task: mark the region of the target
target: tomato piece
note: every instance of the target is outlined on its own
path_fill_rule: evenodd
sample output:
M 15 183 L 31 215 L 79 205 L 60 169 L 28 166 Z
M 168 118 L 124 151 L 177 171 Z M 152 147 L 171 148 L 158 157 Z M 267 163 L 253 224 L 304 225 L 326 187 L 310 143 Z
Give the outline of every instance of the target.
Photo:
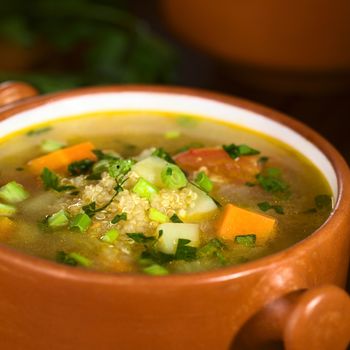
M 259 157 L 255 155 L 251 156 L 243 156 L 233 160 L 228 154 L 228 153 L 221 148 L 199 148 L 197 149 L 191 149 L 185 152 L 183 152 L 173 157 L 177 164 L 184 170 L 190 173 L 198 170 L 202 167 L 206 167 L 210 175 L 218 176 L 224 180 L 235 180 L 235 182 L 241 182 L 254 181 L 256 176 L 261 170 L 261 166 L 258 161 Z

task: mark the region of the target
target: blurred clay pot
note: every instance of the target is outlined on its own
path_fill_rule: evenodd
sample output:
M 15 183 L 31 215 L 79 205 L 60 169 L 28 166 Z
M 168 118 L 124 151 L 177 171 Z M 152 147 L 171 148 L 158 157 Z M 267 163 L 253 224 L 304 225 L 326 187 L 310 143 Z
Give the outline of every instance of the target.
M 335 208 L 326 223 L 306 239 L 283 251 L 248 263 L 208 272 L 158 277 L 130 274 L 110 274 L 69 267 L 23 254 L 0 244 L 0 350 L 39 350 L 48 348 L 52 350 L 141 349 L 279 349 L 283 341 L 286 350 L 344 350 L 350 339 L 350 298 L 342 288 L 345 284 L 350 254 L 350 176 L 348 166 L 336 150 L 324 139 L 305 125 L 275 111 L 240 99 L 194 89 L 144 86 L 116 86 L 80 89 L 44 96 L 30 97 L 35 91 L 22 84 L 11 83 L 0 87 L 0 102 L 4 92 L 12 88 L 11 96 L 26 97 L 23 101 L 9 103 L 0 110 L 0 138 L 18 130 L 43 122 L 95 111 L 150 110 L 197 114 L 242 125 L 277 138 L 299 150 L 321 170 L 329 182 L 336 199 Z
M 346 0 L 290 0 L 286 1 L 272 0 L 261 1 L 257 0 L 216 0 L 160 0 L 162 12 L 171 29 L 183 39 L 227 63 L 226 72 L 231 74 L 235 79 L 260 87 L 299 92 L 302 91 L 309 92 L 332 91 L 350 86 L 350 2 Z

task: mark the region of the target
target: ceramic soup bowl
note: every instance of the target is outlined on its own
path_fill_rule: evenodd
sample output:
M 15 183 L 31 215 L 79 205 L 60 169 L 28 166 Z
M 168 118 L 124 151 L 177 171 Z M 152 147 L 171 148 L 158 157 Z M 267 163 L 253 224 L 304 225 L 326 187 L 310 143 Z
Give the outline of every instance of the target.
M 76 269 L 20 253 L 0 244 L 0 346 L 1 350 L 64 349 L 263 349 L 311 350 L 345 349 L 350 339 L 350 299 L 344 290 L 350 254 L 350 178 L 348 166 L 336 150 L 318 134 L 299 122 L 270 109 L 239 99 L 208 92 L 184 88 L 137 86 L 128 87 L 118 86 L 81 89 L 44 96 L 35 96 L 35 90 L 21 83 L 9 83 L 1 86 L 0 98 L 3 105 L 0 112 L 0 137 L 38 123 L 94 111 L 151 110 L 196 114 L 241 125 L 277 138 L 301 152 L 317 166 L 326 177 L 336 199 L 335 208 L 327 221 L 318 230 L 302 241 L 282 251 L 255 261 L 208 272 L 158 277 L 139 275 L 99 273 L 82 269 Z

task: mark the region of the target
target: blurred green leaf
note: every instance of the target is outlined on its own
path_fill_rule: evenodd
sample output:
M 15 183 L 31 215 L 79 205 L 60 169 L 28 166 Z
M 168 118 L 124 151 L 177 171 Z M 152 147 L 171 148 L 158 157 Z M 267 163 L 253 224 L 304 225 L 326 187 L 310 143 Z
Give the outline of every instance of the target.
M 25 0 L 12 0 L 3 6 L 0 16 L 0 37 L 4 37 L 9 41 L 21 46 L 36 49 L 37 42 L 42 42 L 51 48 L 51 52 L 42 58 L 39 65 L 32 67 L 32 71 L 24 73 L 12 72 L 0 72 L 0 80 L 11 79 L 23 80 L 34 84 L 42 93 L 85 85 L 119 83 L 167 83 L 174 80 L 176 68 L 176 54 L 173 48 L 156 34 L 142 21 L 125 10 L 128 1 L 122 0 L 33 0 L 29 2 Z

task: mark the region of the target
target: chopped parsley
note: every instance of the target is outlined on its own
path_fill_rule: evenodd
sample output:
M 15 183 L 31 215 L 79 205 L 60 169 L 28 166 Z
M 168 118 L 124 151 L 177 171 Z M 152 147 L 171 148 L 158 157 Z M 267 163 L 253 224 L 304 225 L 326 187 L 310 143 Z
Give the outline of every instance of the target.
M 89 159 L 82 159 L 82 160 L 74 162 L 68 165 L 68 171 L 72 176 L 76 176 L 89 173 L 93 166 L 95 162 Z
M 146 236 L 142 233 L 127 233 L 127 236 L 133 240 L 137 243 L 147 243 L 155 240 L 155 237 L 151 236 Z
M 60 179 L 57 174 L 53 172 L 47 168 L 44 168 L 40 176 L 43 182 L 45 190 L 51 189 L 56 190 L 54 191 L 60 192 L 68 190 L 72 190 L 76 188 L 75 187 L 70 185 L 60 185 Z
M 232 159 L 235 159 L 240 157 L 243 156 L 255 155 L 260 154 L 260 151 L 259 151 L 249 146 L 244 144 L 240 145 L 231 144 L 229 145 L 223 145 L 222 147 L 228 154 Z
M 258 159 L 258 163 L 261 165 L 265 165 L 269 159 L 268 157 L 264 156 L 263 156 Z
M 74 252 L 70 253 L 67 253 L 63 251 L 58 251 L 56 255 L 56 262 L 72 266 L 76 266 L 78 265 L 86 267 L 90 266 L 92 262 L 87 258 L 83 256 L 80 254 Z
M 288 194 L 289 190 L 289 185 L 282 179 L 281 174 L 281 170 L 278 168 L 272 168 L 272 167 L 267 169 L 264 172 L 257 175 L 256 176 L 257 181 L 260 186 L 266 191 L 272 193 L 281 193 Z
M 197 248 L 188 245 L 191 241 L 187 239 L 178 239 L 178 242 L 175 254 L 175 259 L 178 260 L 183 260 L 188 261 L 195 260 L 197 257 Z
M 255 246 L 256 240 L 256 235 L 254 234 L 250 234 L 248 235 L 239 235 L 235 236 L 234 242 L 240 245 L 252 247 L 253 246 Z
M 271 209 L 272 209 L 278 214 L 284 214 L 284 210 L 282 206 L 278 205 L 272 205 L 268 202 L 264 201 L 266 202 L 261 202 L 257 204 L 257 205 L 261 211 L 265 212 Z
M 162 148 L 156 148 L 151 155 L 153 156 L 157 156 L 158 157 L 165 160 L 170 163 L 175 164 L 174 160 L 172 158 L 169 153 L 168 153 Z
M 198 250 L 198 256 L 201 257 L 213 257 L 218 258 L 222 265 L 225 265 L 227 262 L 227 260 L 222 253 L 222 252 L 226 247 L 225 243 L 224 243 L 220 240 L 217 238 L 213 238 L 215 239 L 212 239 L 206 244 Z
M 92 151 L 96 156 L 99 159 L 97 160 L 102 160 L 106 159 L 109 160 L 114 159 L 118 159 L 120 158 L 110 153 L 103 152 L 102 150 L 96 149 Z
M 110 223 L 115 224 L 121 221 L 126 221 L 127 219 L 127 213 L 123 212 L 124 213 L 118 214 L 110 221 L 112 222 Z
M 96 203 L 94 202 L 92 202 L 82 207 L 83 211 L 90 217 L 94 216 L 96 213 L 102 211 L 108 207 L 112 202 L 117 194 L 116 192 L 112 197 L 106 204 L 99 208 L 96 208 Z
M 176 223 L 183 223 L 183 221 L 179 218 L 177 214 L 173 214 L 170 218 L 171 222 Z
M 322 194 L 321 195 L 317 195 L 314 199 L 315 205 L 318 210 L 324 210 L 331 211 L 332 209 L 332 198 L 330 195 Z
M 326 194 L 323 194 L 315 196 L 314 201 L 315 207 L 308 209 L 302 212 L 304 214 L 316 213 L 319 211 L 326 211 L 330 212 L 332 209 L 332 196 Z

